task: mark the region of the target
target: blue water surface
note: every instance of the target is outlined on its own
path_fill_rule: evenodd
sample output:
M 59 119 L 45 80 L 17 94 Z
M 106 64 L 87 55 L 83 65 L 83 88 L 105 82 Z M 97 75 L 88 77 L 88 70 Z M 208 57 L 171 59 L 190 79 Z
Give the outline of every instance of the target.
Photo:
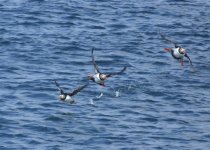
M 25 149 L 62 150 L 66 149 L 75 150 L 86 150 L 91 149 L 100 150 L 209 150 L 210 144 L 210 70 L 209 66 L 210 62 L 210 0 L 149 0 L 145 1 L 137 0 L 113 0 L 109 1 L 101 0 L 2 0 L 0 6 L 0 73 L 0 101 L 1 105 L 0 112 L 0 150 L 7 150 Z M 91 58 L 91 47 L 95 47 L 95 58 L 102 72 L 111 72 L 120 70 L 124 66 L 128 67 L 125 73 L 107 80 L 106 87 L 101 87 L 91 82 L 89 86 L 80 93 L 74 97 L 77 103 L 70 105 L 58 100 L 58 91 L 53 81 L 56 79 L 66 91 L 70 91 L 87 82 L 87 75 L 94 73 Z M 186 60 L 183 66 L 162 49 L 174 46 L 160 38 L 158 32 L 162 32 L 187 49 L 195 67 L 194 71 Z

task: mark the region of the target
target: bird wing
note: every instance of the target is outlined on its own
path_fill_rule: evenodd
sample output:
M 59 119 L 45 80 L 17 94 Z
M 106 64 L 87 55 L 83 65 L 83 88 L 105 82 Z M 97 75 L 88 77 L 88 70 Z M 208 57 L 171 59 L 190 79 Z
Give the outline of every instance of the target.
M 84 85 L 79 87 L 72 92 L 71 93 L 67 93 L 69 96 L 73 96 L 82 90 L 89 85 L 88 84 L 88 83 Z
M 99 69 L 95 61 L 93 53 L 94 49 L 92 47 L 92 62 L 95 69 L 96 73 L 100 73 Z
M 121 71 L 113 73 L 111 73 L 107 74 L 107 77 L 112 77 L 110 76 L 118 75 L 124 72 L 127 68 L 128 67 L 124 67 Z
M 190 57 L 186 54 L 185 53 L 185 57 L 187 57 L 189 61 L 191 66 L 193 67 L 192 61 L 191 61 Z
M 62 95 L 63 93 L 64 95 L 64 91 L 63 90 L 57 82 L 56 80 L 54 81 L 56 85 L 58 88 L 58 89 Z
M 163 33 L 159 32 L 160 36 L 165 40 L 170 43 L 174 44 L 175 47 L 179 47 L 177 43 L 166 37 Z

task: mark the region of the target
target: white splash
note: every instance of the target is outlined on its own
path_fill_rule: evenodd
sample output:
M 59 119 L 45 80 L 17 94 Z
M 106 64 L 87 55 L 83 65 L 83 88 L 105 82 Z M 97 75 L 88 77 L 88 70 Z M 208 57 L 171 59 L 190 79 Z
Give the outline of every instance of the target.
M 115 96 L 118 97 L 120 96 L 120 91 L 115 91 Z
M 94 105 L 94 103 L 93 99 L 90 99 L 90 104 L 93 105 Z
M 129 90 L 133 87 L 131 86 L 133 85 L 129 84 L 128 89 Z
M 98 96 L 95 97 L 98 98 L 98 99 L 102 97 L 103 95 L 103 93 L 102 93 Z

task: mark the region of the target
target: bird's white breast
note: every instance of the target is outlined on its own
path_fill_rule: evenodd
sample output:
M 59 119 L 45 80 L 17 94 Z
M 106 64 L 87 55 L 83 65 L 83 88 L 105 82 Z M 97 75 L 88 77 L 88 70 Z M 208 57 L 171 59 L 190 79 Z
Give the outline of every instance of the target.
M 104 83 L 104 81 L 100 79 L 100 74 L 98 73 L 93 76 L 94 77 L 94 81 L 97 83 Z
M 71 103 L 75 101 L 73 99 L 71 96 L 67 95 L 65 100 L 63 101 Z
M 184 56 L 184 54 L 182 54 L 179 52 L 179 48 L 173 48 L 173 53 L 176 58 L 183 58 Z

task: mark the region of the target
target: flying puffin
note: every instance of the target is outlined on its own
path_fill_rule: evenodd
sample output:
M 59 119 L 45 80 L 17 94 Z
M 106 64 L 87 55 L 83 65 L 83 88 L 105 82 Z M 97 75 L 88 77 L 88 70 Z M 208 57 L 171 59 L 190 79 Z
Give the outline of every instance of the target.
M 95 70 L 95 74 L 94 75 L 90 75 L 89 74 L 88 79 L 91 80 L 96 83 L 102 86 L 105 86 L 105 80 L 109 78 L 110 77 L 115 76 L 113 75 L 118 75 L 122 73 L 126 70 L 127 67 L 124 67 L 121 71 L 113 73 L 101 73 L 95 61 L 93 53 L 94 49 L 92 47 L 92 62 Z
M 71 97 L 75 95 L 89 85 L 88 84 L 88 83 L 84 85 L 79 87 L 73 91 L 68 93 L 65 93 L 64 91 L 56 81 L 54 81 L 56 85 L 57 86 L 59 91 L 60 91 L 59 99 L 62 101 L 71 103 L 71 104 L 75 102 L 73 98 Z
M 186 49 L 182 47 L 175 42 L 167 38 L 166 37 L 163 33 L 159 33 L 162 38 L 167 41 L 173 44 L 174 46 L 174 48 L 165 48 L 166 51 L 171 52 L 171 54 L 173 57 L 174 58 L 180 61 L 181 65 L 184 65 L 184 57 L 186 57 L 189 61 L 191 66 L 193 67 L 192 61 L 191 60 L 187 53 Z

